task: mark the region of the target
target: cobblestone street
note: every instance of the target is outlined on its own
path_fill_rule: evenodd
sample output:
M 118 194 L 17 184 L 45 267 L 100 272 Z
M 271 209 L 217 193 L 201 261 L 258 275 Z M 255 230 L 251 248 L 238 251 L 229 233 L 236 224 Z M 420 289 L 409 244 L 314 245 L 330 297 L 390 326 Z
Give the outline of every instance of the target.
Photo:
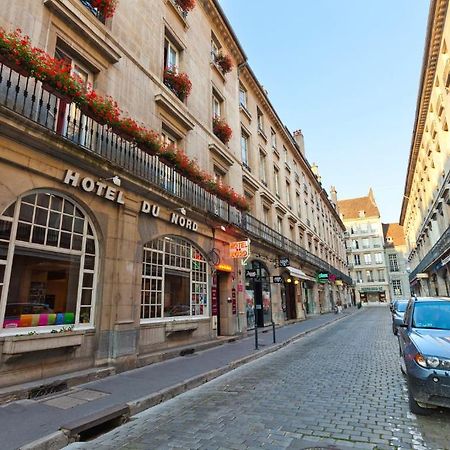
M 391 332 L 388 307 L 369 307 L 362 311 L 301 339 L 281 350 L 258 360 L 163 404 L 135 416 L 131 422 L 90 442 L 73 444 L 69 448 L 110 449 L 114 448 L 139 449 L 199 448 L 206 449 L 257 449 L 346 448 L 369 449 L 399 448 L 406 449 L 450 449 L 450 412 L 438 410 L 428 417 L 417 417 L 409 412 L 405 381 L 400 372 L 396 339 Z

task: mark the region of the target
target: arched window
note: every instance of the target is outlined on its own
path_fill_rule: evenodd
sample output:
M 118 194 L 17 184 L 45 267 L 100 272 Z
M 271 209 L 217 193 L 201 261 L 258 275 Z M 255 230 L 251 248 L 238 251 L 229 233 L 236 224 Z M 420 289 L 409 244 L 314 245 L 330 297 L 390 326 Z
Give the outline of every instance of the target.
M 188 241 L 179 237 L 167 236 L 148 242 L 144 247 L 142 274 L 141 307 L 141 319 L 161 319 L 169 317 L 192 316 L 209 316 L 208 299 L 208 266 L 206 260 L 200 251 Z
M 60 194 L 37 191 L 23 196 L 0 215 L 0 322 L 3 328 L 24 328 L 37 327 L 57 329 L 64 326 L 83 325 L 88 326 L 93 325 L 95 299 L 98 247 L 93 225 L 82 209 L 70 199 Z

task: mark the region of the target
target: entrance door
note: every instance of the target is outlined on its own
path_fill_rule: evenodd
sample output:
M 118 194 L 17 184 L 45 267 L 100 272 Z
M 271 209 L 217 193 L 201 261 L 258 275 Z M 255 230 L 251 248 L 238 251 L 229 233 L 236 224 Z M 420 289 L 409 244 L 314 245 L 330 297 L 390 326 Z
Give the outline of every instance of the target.
M 296 319 L 296 313 L 295 292 L 295 285 L 292 283 L 286 283 L 285 285 L 286 299 L 286 316 L 287 320 L 291 320 Z

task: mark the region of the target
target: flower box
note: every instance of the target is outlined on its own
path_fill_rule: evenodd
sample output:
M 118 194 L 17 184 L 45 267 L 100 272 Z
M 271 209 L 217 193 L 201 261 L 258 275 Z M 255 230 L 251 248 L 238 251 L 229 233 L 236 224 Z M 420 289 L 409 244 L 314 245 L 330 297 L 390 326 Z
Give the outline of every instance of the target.
M 50 94 L 54 95 L 56 97 L 61 101 L 67 103 L 72 103 L 73 99 L 73 97 L 67 94 L 62 92 L 47 82 L 43 81 L 45 82 L 42 82 L 42 88 Z
M 84 332 L 77 332 L 71 331 L 66 333 L 55 333 L 6 337 L 3 346 L 3 353 L 8 355 L 28 353 L 38 351 L 52 350 L 56 348 L 74 347 L 81 346 L 83 339 Z
M 101 125 L 106 125 L 107 121 L 106 119 L 100 116 L 99 116 L 91 109 L 89 105 L 85 104 L 79 106 L 79 109 L 82 114 L 90 118 L 96 122 Z
M 0 53 L 0 63 L 8 67 L 12 70 L 16 72 L 20 75 L 25 77 L 29 77 L 31 74 L 28 68 L 27 68 L 23 65 L 21 65 L 14 61 L 6 55 Z
M 185 73 L 178 73 L 175 68 L 167 68 L 164 72 L 164 83 L 182 102 L 191 94 L 192 84 L 187 74 Z

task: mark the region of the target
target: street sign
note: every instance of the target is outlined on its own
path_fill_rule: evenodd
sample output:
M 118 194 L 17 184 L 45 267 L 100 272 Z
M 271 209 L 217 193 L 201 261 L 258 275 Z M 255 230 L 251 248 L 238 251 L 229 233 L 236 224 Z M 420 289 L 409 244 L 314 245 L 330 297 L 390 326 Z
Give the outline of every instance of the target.
M 245 273 L 246 278 L 251 278 L 253 279 L 257 277 L 257 273 L 256 269 L 247 269 L 246 268 Z
M 281 276 L 273 276 L 273 283 L 283 283 L 283 277 Z
M 290 266 L 290 261 L 289 257 L 280 257 L 278 261 L 280 267 L 286 267 Z
M 328 273 L 318 273 L 317 276 L 317 281 L 320 283 L 324 283 L 328 281 L 329 277 Z
M 246 241 L 242 241 L 232 242 L 229 244 L 230 252 L 230 257 L 233 258 L 245 258 L 249 257 L 250 253 L 250 244 L 248 240 Z

